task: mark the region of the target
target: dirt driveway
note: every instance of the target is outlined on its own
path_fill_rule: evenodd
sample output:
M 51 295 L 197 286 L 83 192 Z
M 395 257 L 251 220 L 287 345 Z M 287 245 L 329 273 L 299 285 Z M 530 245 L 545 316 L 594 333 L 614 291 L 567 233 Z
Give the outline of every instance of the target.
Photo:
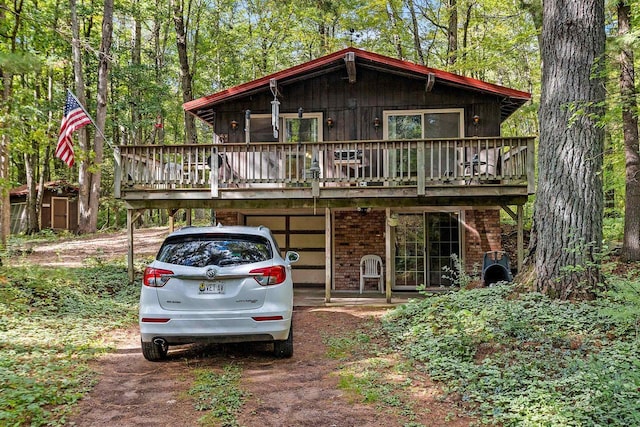
M 455 402 L 444 400 L 437 387 L 422 374 L 410 369 L 394 352 L 386 351 L 388 344 L 380 337 L 366 349 L 352 348 L 341 355 L 330 355 L 331 343 L 344 341 L 358 347 L 352 337 L 366 335 L 386 309 L 360 306 L 346 307 L 296 307 L 294 315 L 294 356 L 290 359 L 274 359 L 267 345 L 225 346 L 188 346 L 170 349 L 168 361 L 154 363 L 146 361 L 141 354 L 137 325 L 111 335 L 115 352 L 101 357 L 93 364 L 98 384 L 79 404 L 68 424 L 79 426 L 197 426 L 204 413 L 195 410 L 193 398 L 188 393 L 194 382 L 194 371 L 201 368 L 222 372 L 225 366 L 234 365 L 241 371 L 240 389 L 245 392 L 246 399 L 237 417 L 238 425 L 247 427 L 316 426 L 336 427 L 365 426 L 469 426 L 474 420 L 463 415 Z M 125 256 L 127 248 L 126 233 L 38 246 L 20 261 L 52 265 L 81 265 L 88 255 L 111 259 Z M 166 233 L 166 229 L 135 230 L 136 252 L 145 255 L 154 254 Z M 357 379 L 358 373 L 368 371 L 381 396 L 369 403 L 354 390 L 362 386 Z

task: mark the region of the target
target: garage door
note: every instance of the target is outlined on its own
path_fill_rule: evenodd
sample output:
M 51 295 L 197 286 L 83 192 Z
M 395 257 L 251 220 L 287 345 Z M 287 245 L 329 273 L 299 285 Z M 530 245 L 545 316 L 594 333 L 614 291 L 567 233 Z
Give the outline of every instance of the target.
M 296 286 L 313 286 L 324 287 L 325 279 L 325 216 L 299 215 L 273 216 L 263 215 L 245 215 L 245 224 L 251 226 L 263 225 L 270 228 L 281 250 L 283 256 L 289 249 L 300 253 L 300 259 L 293 267 L 293 278 Z

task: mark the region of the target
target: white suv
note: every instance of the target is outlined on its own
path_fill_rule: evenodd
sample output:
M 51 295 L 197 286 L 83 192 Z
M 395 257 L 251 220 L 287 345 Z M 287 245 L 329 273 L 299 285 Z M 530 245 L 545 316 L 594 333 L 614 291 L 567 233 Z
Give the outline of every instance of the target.
M 204 342 L 222 343 L 272 341 L 274 345 L 274 354 L 279 357 L 291 357 L 293 353 L 292 313 L 293 309 L 293 286 L 290 266 L 300 258 L 296 252 L 287 252 L 284 259 L 269 229 L 263 227 L 217 226 L 213 227 L 188 227 L 170 234 L 163 243 L 155 260 L 145 269 L 140 298 L 139 319 L 142 353 L 147 360 L 154 361 L 165 359 L 170 345 Z

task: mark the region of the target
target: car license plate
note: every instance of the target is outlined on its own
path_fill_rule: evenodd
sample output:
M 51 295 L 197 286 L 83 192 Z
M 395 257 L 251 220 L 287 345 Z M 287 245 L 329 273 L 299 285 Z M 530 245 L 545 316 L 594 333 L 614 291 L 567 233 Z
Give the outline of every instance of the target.
M 199 293 L 202 294 L 223 294 L 224 292 L 224 284 L 220 282 L 216 282 L 210 283 L 201 282 L 199 286 Z

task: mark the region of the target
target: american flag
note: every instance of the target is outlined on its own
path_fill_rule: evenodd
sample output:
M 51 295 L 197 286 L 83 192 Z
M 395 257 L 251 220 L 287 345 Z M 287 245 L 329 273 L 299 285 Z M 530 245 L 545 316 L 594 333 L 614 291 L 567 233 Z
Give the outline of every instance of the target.
M 63 161 L 71 168 L 74 163 L 74 155 L 73 144 L 71 136 L 75 131 L 91 123 L 91 120 L 74 96 L 68 90 L 64 110 L 55 156 L 59 158 Z

